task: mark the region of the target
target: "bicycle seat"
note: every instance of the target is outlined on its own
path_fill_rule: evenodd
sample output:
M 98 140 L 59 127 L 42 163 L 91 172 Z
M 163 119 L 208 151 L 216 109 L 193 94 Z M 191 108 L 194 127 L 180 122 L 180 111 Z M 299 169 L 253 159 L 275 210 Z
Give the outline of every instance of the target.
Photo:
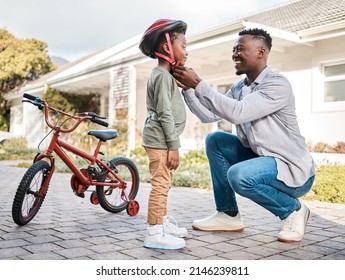
M 118 131 L 114 129 L 111 129 L 107 130 L 92 130 L 88 131 L 88 135 L 90 135 L 94 136 L 104 142 L 111 139 L 115 139 L 118 135 Z

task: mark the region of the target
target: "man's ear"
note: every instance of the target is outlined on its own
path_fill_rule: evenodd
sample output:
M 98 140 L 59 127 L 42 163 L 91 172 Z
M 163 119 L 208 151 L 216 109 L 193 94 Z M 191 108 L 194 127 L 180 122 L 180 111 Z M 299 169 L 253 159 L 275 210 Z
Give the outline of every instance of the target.
M 267 53 L 267 52 L 266 48 L 262 47 L 259 49 L 259 57 L 264 57 Z

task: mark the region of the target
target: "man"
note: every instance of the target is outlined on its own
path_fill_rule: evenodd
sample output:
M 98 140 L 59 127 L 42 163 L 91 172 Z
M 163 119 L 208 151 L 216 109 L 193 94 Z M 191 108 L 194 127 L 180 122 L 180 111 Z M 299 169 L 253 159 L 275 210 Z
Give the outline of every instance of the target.
M 217 212 L 205 219 L 193 221 L 193 229 L 209 231 L 242 231 L 244 227 L 242 217 L 237 204 L 235 193 L 248 198 L 260 205 L 284 221 L 283 229 L 278 235 L 278 240 L 286 242 L 299 241 L 303 239 L 310 210 L 298 199 L 309 191 L 313 183 L 315 174 L 313 161 L 308 151 L 304 138 L 301 134 L 296 117 L 294 96 L 289 81 L 283 76 L 272 71 L 267 65 L 268 56 L 272 46 L 272 39 L 268 33 L 261 29 L 242 30 L 234 44 L 232 58 L 234 62 L 237 75 L 246 74 L 245 78 L 236 84 L 224 95 L 216 91 L 204 81 L 191 69 L 184 67 L 177 67 L 173 74 L 183 89 L 183 94 L 185 101 L 192 112 L 199 117 L 202 122 L 211 122 L 225 119 L 236 125 L 237 135 L 224 132 L 216 132 L 209 134 L 206 138 L 206 151 L 209 162 Z

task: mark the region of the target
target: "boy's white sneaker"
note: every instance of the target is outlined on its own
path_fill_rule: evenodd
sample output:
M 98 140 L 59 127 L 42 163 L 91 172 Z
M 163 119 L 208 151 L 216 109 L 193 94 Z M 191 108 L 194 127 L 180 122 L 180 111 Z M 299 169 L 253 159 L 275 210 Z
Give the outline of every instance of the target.
M 149 248 L 155 249 L 159 249 L 174 250 L 183 248 L 186 244 L 184 239 L 172 235 L 166 232 L 163 225 L 152 225 L 147 228 L 144 243 L 144 247 Z
M 307 222 L 310 214 L 310 210 L 301 202 L 301 206 L 300 210 L 294 212 L 284 220 L 284 225 L 282 230 L 278 235 L 278 240 L 284 242 L 295 242 L 300 241 L 303 239 L 305 232 Z
M 169 216 L 165 216 L 163 222 L 165 232 L 170 234 L 174 236 L 182 238 L 187 236 L 188 235 L 188 231 L 187 228 L 179 227 L 175 219 Z

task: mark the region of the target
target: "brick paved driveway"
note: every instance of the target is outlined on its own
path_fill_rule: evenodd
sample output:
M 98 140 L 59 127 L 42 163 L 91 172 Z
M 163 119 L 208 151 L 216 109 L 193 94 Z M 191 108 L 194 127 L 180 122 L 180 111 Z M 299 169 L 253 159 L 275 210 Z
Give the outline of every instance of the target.
M 191 230 L 192 220 L 214 213 L 213 195 L 211 191 L 198 189 L 177 187 L 172 188 L 169 198 L 169 213 L 183 226 L 189 229 L 190 235 L 186 242 L 188 247 L 175 251 L 151 250 L 143 247 L 143 237 L 146 226 L 146 213 L 149 184 L 141 184 L 137 198 L 142 209 L 136 217 L 129 217 L 125 211 L 117 214 L 108 213 L 99 206 L 91 205 L 88 195 L 83 199 L 75 196 L 71 191 L 69 174 L 55 174 L 46 198 L 38 214 L 28 225 L 19 227 L 12 221 L 11 210 L 14 194 L 25 169 L 14 167 L 14 162 L 0 161 L 0 180 L 1 184 L 0 209 L 0 259 L 7 260 L 23 259 L 50 260 L 70 259 L 89 260 L 130 260 L 134 259 L 145 260 L 181 260 L 190 260 L 207 259 L 218 260 L 231 259 L 235 260 L 278 259 L 304 259 L 308 260 L 317 259 L 345 260 L 345 205 L 305 201 L 312 212 L 305 237 L 301 242 L 288 244 L 276 241 L 276 236 L 281 226 L 280 220 L 250 201 L 240 197 L 239 201 L 245 224 L 245 231 L 241 233 L 226 233 L 222 232 L 212 233 Z

